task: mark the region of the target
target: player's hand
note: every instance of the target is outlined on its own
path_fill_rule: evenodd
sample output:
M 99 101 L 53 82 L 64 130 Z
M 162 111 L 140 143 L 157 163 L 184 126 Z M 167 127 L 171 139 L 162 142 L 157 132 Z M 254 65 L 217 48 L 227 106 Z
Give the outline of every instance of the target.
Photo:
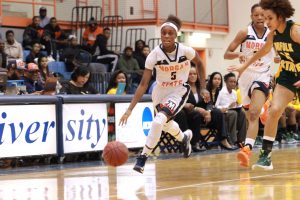
M 119 122 L 119 126 L 122 126 L 126 124 L 127 122 L 127 120 L 131 114 L 131 110 L 127 110 L 123 115 L 121 118 Z
M 241 63 L 245 63 L 247 58 L 246 58 L 245 54 L 241 52 L 239 55 L 239 62 Z
M 246 66 L 245 68 L 244 65 L 235 65 L 227 67 L 227 70 L 230 72 L 238 72 L 238 79 L 240 77 L 242 73 L 246 70 Z
M 296 88 L 300 88 L 300 80 L 298 81 L 297 82 L 293 84 Z

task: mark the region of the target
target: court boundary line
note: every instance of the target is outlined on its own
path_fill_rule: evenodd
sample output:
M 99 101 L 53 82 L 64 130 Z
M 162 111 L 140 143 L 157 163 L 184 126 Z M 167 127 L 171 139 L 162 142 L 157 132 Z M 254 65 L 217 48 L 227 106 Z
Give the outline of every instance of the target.
M 279 173 L 263 175 L 250 177 L 241 178 L 231 179 L 217 181 L 213 181 L 201 183 L 185 185 L 173 187 L 166 188 L 156 189 L 156 192 L 158 192 L 172 190 L 187 188 L 197 187 L 206 185 L 215 184 L 225 183 L 237 181 L 248 180 L 258 179 L 261 178 L 273 176 L 277 176 L 293 174 L 300 173 L 300 171 L 292 171 L 294 172 L 289 172 Z M 141 194 L 145 194 L 145 192 L 137 192 L 134 194 L 138 195 Z M 117 197 L 117 195 L 111 195 L 108 197 Z

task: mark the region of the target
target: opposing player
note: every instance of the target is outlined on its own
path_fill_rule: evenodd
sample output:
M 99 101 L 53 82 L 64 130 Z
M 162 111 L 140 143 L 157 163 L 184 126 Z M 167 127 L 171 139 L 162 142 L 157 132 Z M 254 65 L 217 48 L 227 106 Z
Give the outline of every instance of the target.
M 272 170 L 273 168 L 271 157 L 271 153 L 276 134 L 279 119 L 285 108 L 299 92 L 300 82 L 300 75 L 299 71 L 300 59 L 300 26 L 292 21 L 286 19 L 292 17 L 295 11 L 289 0 L 261 0 L 260 5 L 264 10 L 265 21 L 270 31 L 268 35 L 266 43 L 263 47 L 244 63 L 238 66 L 232 66 L 227 69 L 230 71 L 237 71 L 241 75 L 243 75 L 251 64 L 260 59 L 271 51 L 273 45 L 281 59 L 280 64 L 280 73 L 276 80 L 276 84 L 271 105 L 269 109 L 269 115 L 265 124 L 262 149 L 259 156 L 257 163 L 252 166 L 252 169 L 261 168 L 267 170 Z
M 183 107 L 188 97 L 190 90 L 190 86 L 186 84 L 190 69 L 190 61 L 196 64 L 198 73 L 201 78 L 201 84 L 202 94 L 209 97 L 209 93 L 204 88 L 206 87 L 205 80 L 205 69 L 203 63 L 198 55 L 193 48 L 184 46 L 183 44 L 175 42 L 179 30 L 181 26 L 181 22 L 177 17 L 170 15 L 166 21 L 161 27 L 161 39 L 162 43 L 151 52 L 146 59 L 145 68 L 142 79 L 132 100 L 127 110 L 120 119 L 119 125 L 125 124 L 133 109 L 137 103 L 146 91 L 154 69 L 156 70 L 156 79 L 157 83 L 152 94 L 152 99 L 156 114 L 153 120 L 151 128 L 142 152 L 137 158 L 136 164 L 133 169 L 141 173 L 143 173 L 146 160 L 160 139 L 161 133 L 163 131 L 167 132 L 174 136 L 178 141 L 182 142 L 183 156 L 186 158 L 190 156 L 191 152 L 191 148 L 190 141 L 192 137 L 192 133 L 189 129 L 183 133 L 176 122 L 172 119 Z
M 270 75 L 271 77 L 270 67 L 275 54 L 271 50 L 268 54 L 250 65 L 240 77 L 239 80 L 239 86 L 241 94 L 243 106 L 246 112 L 246 116 L 248 121 L 248 126 L 246 139 L 244 144 L 241 144 L 241 151 L 236 155 L 242 166 L 249 167 L 249 159 L 251 151 L 258 133 L 259 125 L 259 115 L 268 95 L 269 91 Z M 251 15 L 252 23 L 246 28 L 238 32 L 234 40 L 231 42 L 224 55 L 224 59 L 232 59 L 239 58 L 240 62 L 243 63 L 256 52 L 264 46 L 269 30 L 264 24 L 264 17 L 263 10 L 259 4 L 254 4 L 251 9 Z M 234 52 L 240 44 L 240 52 Z

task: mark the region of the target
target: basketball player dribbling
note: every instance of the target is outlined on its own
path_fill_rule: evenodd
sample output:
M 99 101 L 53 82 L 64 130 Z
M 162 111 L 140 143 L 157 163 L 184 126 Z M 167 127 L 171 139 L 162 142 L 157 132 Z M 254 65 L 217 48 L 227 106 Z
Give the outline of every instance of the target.
M 172 119 L 183 107 L 188 97 L 190 90 L 190 86 L 186 83 L 187 81 L 190 69 L 190 60 L 197 66 L 197 70 L 201 79 L 201 92 L 203 96 L 208 97 L 209 93 L 206 91 L 205 76 L 205 68 L 199 56 L 193 48 L 185 46 L 183 44 L 175 42 L 179 30 L 181 26 L 181 22 L 177 17 L 170 15 L 166 21 L 161 27 L 161 39 L 162 43 L 151 52 L 146 59 L 145 68 L 142 79 L 130 104 L 127 110 L 120 119 L 119 125 L 123 125 L 126 124 L 127 120 L 135 106 L 146 91 L 154 69 L 156 70 L 156 81 L 157 83 L 152 93 L 152 99 L 156 114 L 153 120 L 151 128 L 142 152 L 137 158 L 134 168 L 132 168 L 138 172 L 143 173 L 145 164 L 147 159 L 159 141 L 162 130 L 169 133 L 182 143 L 183 156 L 186 158 L 190 156 L 191 152 L 191 146 L 190 141 L 192 137 L 192 132 L 189 130 L 182 132 L 176 122 Z

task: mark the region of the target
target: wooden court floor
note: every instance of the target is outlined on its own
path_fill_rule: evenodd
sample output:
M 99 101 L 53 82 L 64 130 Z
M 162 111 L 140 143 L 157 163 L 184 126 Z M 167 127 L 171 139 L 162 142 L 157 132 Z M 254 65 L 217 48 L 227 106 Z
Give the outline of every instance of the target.
M 296 146 L 280 149 L 275 149 L 272 157 L 273 159 L 274 171 L 253 171 L 250 169 L 239 167 L 235 158 L 236 152 L 217 152 L 212 154 L 208 153 L 198 153 L 187 159 L 184 159 L 178 156 L 172 156 L 168 155 L 169 159 L 152 159 L 147 163 L 144 174 L 142 175 L 132 170 L 133 164 L 133 160 L 123 166 L 116 168 L 108 167 L 99 162 L 77 166 L 75 165 L 58 165 L 51 168 L 42 167 L 17 169 L 6 169 L 0 171 L 0 200 L 17 200 L 21 199 L 32 200 L 87 200 L 110 199 L 124 199 L 133 200 L 137 199 L 150 200 L 160 199 L 165 200 L 253 200 L 260 199 L 273 200 L 279 200 L 300 199 L 300 147 Z M 251 158 L 253 163 L 256 159 L 258 154 L 256 150 Z

